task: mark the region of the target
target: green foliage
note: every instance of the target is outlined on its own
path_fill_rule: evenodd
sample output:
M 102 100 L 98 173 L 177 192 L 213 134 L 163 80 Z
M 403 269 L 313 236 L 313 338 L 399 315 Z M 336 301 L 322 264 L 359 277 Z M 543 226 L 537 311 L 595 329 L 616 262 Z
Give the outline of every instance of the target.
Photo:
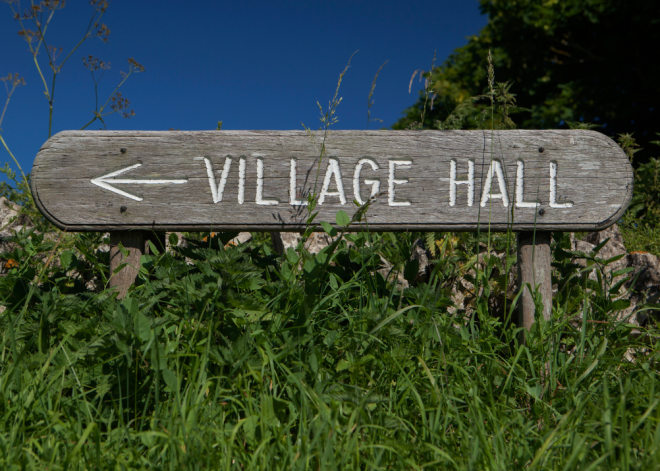
M 660 74 L 660 50 L 653 45 L 660 43 L 660 31 L 655 23 L 658 3 L 653 0 L 637 0 L 624 2 L 617 0 L 569 0 L 542 2 L 527 0 L 480 0 L 482 12 L 488 15 L 489 21 L 479 34 L 470 38 L 467 45 L 455 50 L 443 65 L 432 69 L 426 80 L 432 82 L 431 107 L 425 89 L 416 104 L 405 111 L 405 117 L 394 125 L 394 129 L 403 129 L 420 122 L 424 112 L 423 128 L 432 128 L 436 122 L 445 122 L 460 105 L 465 128 L 477 128 L 480 120 L 480 111 L 489 107 L 485 103 L 475 107 L 469 99 L 488 93 L 488 51 L 492 50 L 493 64 L 499 75 L 509 77 L 519 106 L 531 110 L 520 115 L 519 127 L 526 129 L 557 128 L 569 122 L 589 122 L 604 126 L 600 130 L 612 136 L 632 132 L 645 150 L 640 155 L 640 162 L 648 159 L 648 144 L 657 128 L 657 114 L 660 107 L 660 90 L 657 86 L 657 78 Z M 498 117 L 493 125 L 503 122 Z
M 652 227 L 660 227 L 660 160 L 656 158 L 650 158 L 648 162 L 639 166 L 635 173 L 635 189 L 630 211 L 634 214 L 639 216 L 643 222 Z
M 628 215 L 623 218 L 622 224 L 619 225 L 626 248 L 630 252 L 648 252 L 660 258 L 660 227 L 651 227 Z
M 644 251 L 660 256 L 660 160 L 651 156 L 647 162 L 640 164 L 635 171 L 635 183 L 633 197 L 628 211 L 623 219 L 622 232 L 627 248 L 631 251 Z M 618 141 L 631 160 L 640 149 L 632 135 L 625 134 L 620 136 Z M 660 144 L 656 141 L 651 144 Z
M 55 238 L 24 230 L 11 239 L 16 248 L 5 256 L 21 261 L 0 280 L 2 298 L 0 374 L 0 466 L 4 469 L 176 469 L 187 468 L 228 469 L 475 469 L 544 468 L 585 469 L 596 462 L 601 468 L 630 467 L 653 470 L 660 462 L 660 419 L 657 364 L 660 357 L 658 344 L 640 345 L 629 336 L 633 325 L 611 319 L 628 304 L 615 298 L 622 287 L 596 249 L 590 254 L 571 253 L 568 234 L 554 234 L 554 281 L 558 288 L 551 322 L 537 321 L 523 346 L 511 321 L 516 305 L 515 294 L 502 290 L 515 259 L 475 254 L 477 242 L 504 249 L 514 242 L 507 236 L 437 234 L 435 267 L 428 281 L 415 281 L 417 267 L 408 260 L 418 234 L 336 234 L 335 242 L 314 256 L 301 248 L 277 259 L 262 236 L 243 246 L 223 246 L 235 233 L 189 239 L 186 246 L 142 257 L 138 281 L 123 301 L 104 288 L 108 260 L 99 235 L 74 234 Z M 454 307 L 450 297 L 461 279 L 471 281 L 478 291 L 464 307 Z M 402 270 L 412 286 L 402 290 L 394 277 L 381 275 L 383 257 Z M 346 226 L 343 214 L 337 214 L 337 224 Z

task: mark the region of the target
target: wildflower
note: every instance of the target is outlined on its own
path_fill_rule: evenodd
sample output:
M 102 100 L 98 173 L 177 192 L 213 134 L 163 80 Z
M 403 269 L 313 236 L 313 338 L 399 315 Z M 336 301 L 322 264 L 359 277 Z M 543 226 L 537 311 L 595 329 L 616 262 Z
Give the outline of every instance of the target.
M 9 269 L 18 267 L 19 265 L 19 263 L 14 259 L 10 259 L 6 262 L 5 267 L 5 269 L 9 270 Z

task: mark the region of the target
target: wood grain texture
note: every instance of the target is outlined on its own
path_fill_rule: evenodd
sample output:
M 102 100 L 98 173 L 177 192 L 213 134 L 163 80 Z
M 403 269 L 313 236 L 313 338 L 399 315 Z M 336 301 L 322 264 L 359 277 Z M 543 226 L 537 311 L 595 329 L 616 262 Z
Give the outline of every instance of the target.
M 119 231 L 110 233 L 110 270 L 109 287 L 117 290 L 120 299 L 125 297 L 129 288 L 134 282 L 137 276 L 139 270 L 141 257 L 145 252 L 145 248 L 144 231 Z M 119 247 L 120 243 L 128 253 L 124 256 Z M 126 264 L 123 268 L 113 275 L 113 273 L 121 264 Z
M 518 284 L 522 293 L 519 300 L 518 309 L 518 325 L 529 331 L 535 320 L 535 305 L 532 293 L 537 287 L 542 297 L 543 309 L 543 319 L 550 320 L 552 313 L 552 292 L 551 263 L 552 259 L 550 247 L 551 237 L 550 232 L 520 232 L 518 236 L 517 258 L 518 268 Z
M 38 207 L 54 225 L 72 231 L 118 231 L 132 229 L 163 231 L 240 230 L 297 231 L 304 228 L 308 212 L 304 206 L 290 204 L 291 158 L 297 162 L 296 198 L 303 201 L 311 191 L 320 194 L 330 158 L 337 160 L 347 203 L 341 204 L 339 196 L 327 196 L 323 204 L 317 206 L 317 221 L 334 222 L 337 211 L 341 209 L 351 215 L 357 210 L 353 180 L 356 163 L 369 156 L 379 168 L 363 165 L 359 181 L 361 199 L 369 198 L 371 187 L 365 180 L 380 180 L 380 193 L 365 215 L 372 230 L 486 230 L 564 230 L 602 230 L 617 221 L 628 206 L 633 190 L 633 171 L 625 154 L 613 141 L 600 133 L 582 130 L 552 131 L 505 131 L 334 131 L 326 142 L 326 156 L 319 167 L 320 136 L 311 137 L 305 132 L 291 131 L 116 132 L 108 131 L 65 131 L 50 138 L 36 156 L 32 173 L 32 188 Z M 509 202 L 505 208 L 501 199 L 492 199 L 481 207 L 483 188 L 493 161 L 499 161 Z M 474 164 L 474 205 L 468 206 L 468 184 L 456 185 L 455 204 L 450 206 L 451 160 L 455 160 L 457 180 L 467 179 L 469 160 Z M 211 164 L 216 183 L 220 182 L 227 155 L 232 160 L 220 202 L 214 202 L 205 159 Z M 136 200 L 94 184 L 90 180 L 134 166 L 114 178 L 124 182 L 110 185 L 143 200 Z M 539 202 L 538 208 L 515 206 L 518 161 L 524 162 L 523 202 Z M 278 201 L 276 205 L 257 205 L 258 159 L 263 163 L 262 199 Z M 394 165 L 394 203 L 409 202 L 408 206 L 390 206 L 390 162 L 410 161 L 409 166 Z M 551 164 L 556 167 L 556 203 L 574 203 L 570 208 L 551 207 Z M 239 159 L 244 156 L 243 204 L 239 204 Z M 492 193 L 500 193 L 497 174 L 492 179 Z M 333 177 L 328 191 L 338 191 Z M 351 230 L 364 228 L 356 223 Z

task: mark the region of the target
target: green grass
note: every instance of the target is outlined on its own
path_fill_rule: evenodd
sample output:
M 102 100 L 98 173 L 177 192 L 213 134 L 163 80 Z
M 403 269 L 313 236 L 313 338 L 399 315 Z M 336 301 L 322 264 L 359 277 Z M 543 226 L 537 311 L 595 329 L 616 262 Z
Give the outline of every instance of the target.
M 648 252 L 660 258 L 660 229 L 641 223 L 641 221 L 630 221 L 620 226 L 621 232 L 628 252 Z
M 502 275 L 506 270 L 494 256 L 475 272 L 474 236 L 445 237 L 431 279 L 401 292 L 376 272 L 383 254 L 399 271 L 409 255 L 416 234 L 351 234 L 316 256 L 291 250 L 278 260 L 264 234 L 245 246 L 222 248 L 232 233 L 190 244 L 188 248 L 143 257 L 140 278 L 125 300 L 119 302 L 110 291 L 86 289 L 84 280 L 107 277 L 107 254 L 96 251 L 101 236 L 90 234 L 66 235 L 58 242 L 33 233 L 17 234 L 17 250 L 4 256 L 21 262 L 0 280 L 2 300 L 7 307 L 1 317 L 0 388 L 0 469 L 611 469 L 656 469 L 660 464 L 660 395 L 657 370 L 660 348 L 630 338 L 631 324 L 613 322 L 611 316 L 626 304 L 614 299 L 618 288 L 588 280 L 587 270 L 571 263 L 567 235 L 555 234 L 554 259 L 558 286 L 552 322 L 538 321 L 522 346 L 511 320 L 514 298 L 502 309 Z M 472 302 L 473 313 L 448 314 L 452 289 L 462 276 L 480 286 L 481 295 Z M 508 238 L 499 236 L 491 243 L 504 246 Z

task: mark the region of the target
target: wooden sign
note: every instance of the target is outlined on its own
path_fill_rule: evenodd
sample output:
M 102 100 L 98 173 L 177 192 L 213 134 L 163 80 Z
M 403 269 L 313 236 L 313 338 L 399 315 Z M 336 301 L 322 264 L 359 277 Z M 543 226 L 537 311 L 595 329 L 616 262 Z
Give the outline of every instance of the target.
M 359 206 L 374 198 L 365 216 L 370 230 L 405 231 L 458 231 L 482 229 L 501 230 L 600 230 L 618 221 L 629 204 L 633 188 L 633 172 L 627 156 L 612 140 L 597 132 L 580 130 L 508 131 L 334 131 L 325 142 L 325 156 L 320 160 L 322 135 L 296 131 L 224 131 L 180 132 L 66 131 L 49 138 L 35 159 L 32 175 L 32 191 L 38 207 L 55 226 L 72 231 L 121 231 L 137 229 L 162 231 L 245 230 L 296 231 L 304 228 L 308 215 L 307 198 L 310 193 L 318 194 L 317 221 L 334 222 L 338 209 L 352 215 Z

